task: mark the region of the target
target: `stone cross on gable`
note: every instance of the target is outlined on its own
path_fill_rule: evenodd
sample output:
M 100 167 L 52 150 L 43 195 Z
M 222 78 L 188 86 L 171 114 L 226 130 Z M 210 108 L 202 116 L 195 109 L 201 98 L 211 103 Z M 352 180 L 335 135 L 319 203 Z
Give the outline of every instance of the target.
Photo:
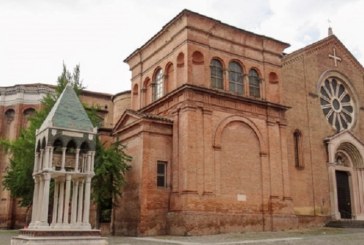
M 329 54 L 329 58 L 332 58 L 334 61 L 335 67 L 337 67 L 337 62 L 340 61 L 341 63 L 342 59 L 340 57 L 336 56 L 336 51 L 334 47 L 333 49 L 333 54 Z

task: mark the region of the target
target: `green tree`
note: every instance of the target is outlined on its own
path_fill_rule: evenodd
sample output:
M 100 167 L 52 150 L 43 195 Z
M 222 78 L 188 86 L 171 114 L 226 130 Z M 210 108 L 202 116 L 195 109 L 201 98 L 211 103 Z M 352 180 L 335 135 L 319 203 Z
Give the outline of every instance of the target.
M 111 222 L 113 227 L 112 207 L 116 207 L 118 198 L 121 193 L 121 189 L 125 182 L 124 176 L 129 167 L 128 163 L 132 159 L 124 151 L 124 146 L 118 141 L 107 147 L 98 140 L 97 139 L 95 162 L 95 175 L 92 180 L 93 192 L 92 198 L 96 206 L 96 227 L 99 228 L 99 222 Z
M 34 184 L 32 176 L 34 162 L 35 136 L 36 130 L 40 127 L 58 98 L 68 83 L 72 83 L 77 95 L 84 88 L 80 76 L 80 71 L 79 66 L 76 66 L 72 74 L 68 70 L 64 64 L 62 74 L 58 77 L 55 92 L 44 97 L 41 103 L 43 107 L 31 117 L 29 127 L 22 129 L 18 138 L 13 141 L 5 139 L 0 139 L 0 145 L 10 156 L 10 163 L 5 174 L 2 182 L 5 189 L 9 190 L 13 198 L 17 198 L 21 207 L 30 207 L 32 203 Z M 98 140 L 97 141 L 95 161 L 95 175 L 92 183 L 93 191 L 93 196 L 98 212 L 102 210 L 110 200 L 116 200 L 116 197 L 121 194 L 121 189 L 124 182 L 124 175 L 128 168 L 128 163 L 131 158 L 124 153 L 124 149 L 120 142 L 116 142 L 109 147 L 107 147 Z M 96 115 L 97 109 L 93 107 L 88 108 L 84 105 L 89 116 L 94 125 L 99 125 L 101 119 Z
M 41 102 L 42 108 L 29 118 L 30 123 L 28 127 L 21 130 L 19 137 L 13 141 L 5 139 L 0 139 L 0 145 L 10 156 L 10 163 L 4 176 L 2 183 L 5 189 L 9 190 L 13 198 L 17 198 L 21 207 L 29 207 L 32 202 L 34 184 L 32 176 L 35 153 L 35 137 L 36 129 L 40 128 L 41 125 L 68 82 L 72 83 L 76 92 L 79 93 L 81 89 L 83 89 L 82 83 L 79 79 L 80 69 L 77 65 L 72 75 L 68 70 L 64 64 L 62 74 L 58 77 L 56 89 L 54 94 L 47 94 Z

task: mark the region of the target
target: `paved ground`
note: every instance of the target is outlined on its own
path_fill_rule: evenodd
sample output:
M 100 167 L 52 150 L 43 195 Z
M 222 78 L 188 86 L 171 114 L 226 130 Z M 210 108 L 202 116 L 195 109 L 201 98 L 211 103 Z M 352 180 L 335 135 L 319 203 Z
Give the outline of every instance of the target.
M 156 245 L 160 244 L 165 245 L 204 245 L 208 244 L 215 245 L 235 245 L 242 244 L 265 245 L 322 245 L 326 244 L 335 245 L 339 245 L 343 244 L 348 245 L 364 245 L 364 229 L 349 229 L 327 228 L 317 228 L 319 229 L 298 230 L 294 231 L 280 232 L 241 233 L 223 234 L 218 235 L 198 236 L 167 236 L 145 237 L 109 237 L 109 245 Z M 15 231 L 0 230 L 0 245 L 9 245 L 11 237 L 18 233 Z

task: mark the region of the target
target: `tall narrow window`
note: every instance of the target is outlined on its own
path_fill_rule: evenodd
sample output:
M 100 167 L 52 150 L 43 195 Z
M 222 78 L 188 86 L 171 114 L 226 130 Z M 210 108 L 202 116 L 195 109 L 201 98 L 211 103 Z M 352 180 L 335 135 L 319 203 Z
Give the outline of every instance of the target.
M 163 161 L 157 161 L 157 187 L 165 187 L 167 186 L 166 175 L 167 166 L 167 162 Z
M 12 124 L 10 123 L 14 120 L 15 116 L 15 111 L 12 109 L 8 109 L 5 113 L 6 122 L 9 124 Z
M 260 79 L 258 74 L 256 70 L 255 69 L 251 69 L 249 72 L 249 95 L 254 97 L 259 98 L 260 96 Z
M 154 82 L 154 88 L 153 99 L 156 100 L 162 97 L 163 96 L 164 88 L 164 82 L 163 80 L 164 78 L 162 69 L 158 69 L 155 75 Z
M 242 69 L 238 62 L 230 62 L 229 67 L 229 91 L 235 93 L 239 95 L 243 95 L 243 78 Z
M 132 100 L 132 107 L 133 109 L 137 109 L 138 104 L 139 100 L 139 95 L 138 97 L 139 91 L 138 83 L 137 85 L 136 83 L 133 87 Z
M 223 89 L 223 67 L 220 61 L 216 59 L 213 59 L 211 62 L 210 66 L 211 74 L 211 85 L 214 89 L 215 88 Z
M 302 135 L 300 130 L 296 129 L 293 134 L 294 138 L 294 149 L 295 163 L 295 167 L 298 169 L 303 169 L 304 167 L 303 157 L 302 142 Z

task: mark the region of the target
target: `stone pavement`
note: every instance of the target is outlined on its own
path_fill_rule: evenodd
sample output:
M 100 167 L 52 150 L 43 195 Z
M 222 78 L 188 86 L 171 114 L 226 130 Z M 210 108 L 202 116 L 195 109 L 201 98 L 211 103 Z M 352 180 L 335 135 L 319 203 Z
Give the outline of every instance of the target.
M 297 230 L 282 232 L 263 232 L 255 233 L 251 232 L 200 236 L 166 236 L 144 237 L 125 237 L 119 236 L 113 237 L 109 237 L 109 244 L 112 245 L 166 245 L 203 245 L 207 244 L 212 245 L 236 245 L 241 244 L 264 245 L 307 245 L 325 245 L 323 244 L 338 245 L 344 244 L 347 245 L 364 245 L 364 228 L 359 229 L 327 228 L 317 228 L 315 229 Z M 18 233 L 16 231 L 0 230 L 0 245 L 6 245 L 10 244 L 10 238 Z

